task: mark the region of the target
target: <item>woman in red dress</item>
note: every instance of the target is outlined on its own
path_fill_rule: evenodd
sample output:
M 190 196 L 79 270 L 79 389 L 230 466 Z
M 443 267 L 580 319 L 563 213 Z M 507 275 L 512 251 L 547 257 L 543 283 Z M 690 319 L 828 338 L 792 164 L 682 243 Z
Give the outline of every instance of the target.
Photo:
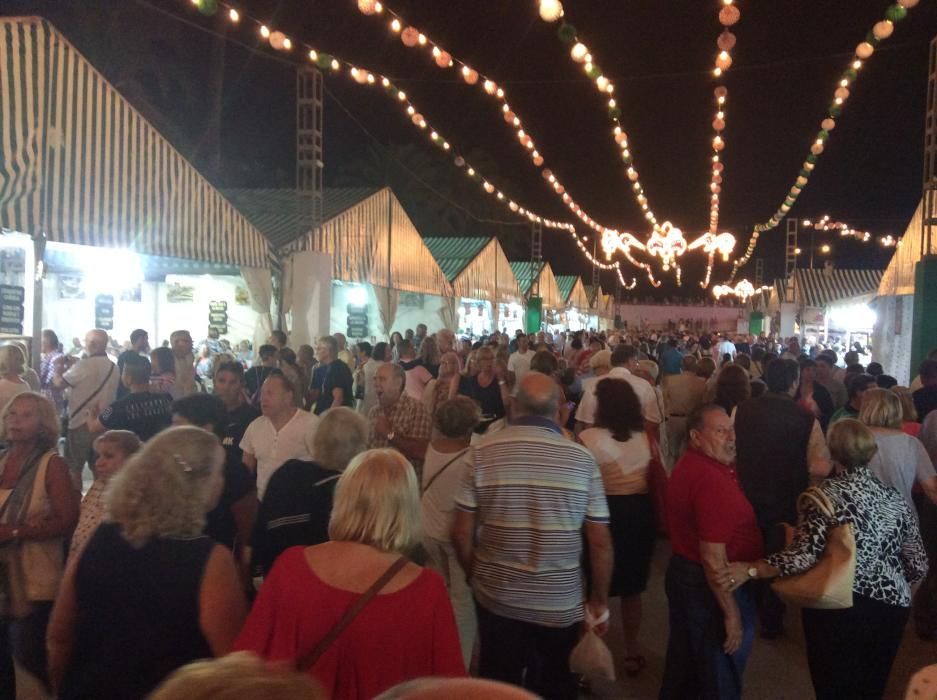
M 281 554 L 265 582 L 234 648 L 253 652 L 269 660 L 297 660 L 307 656 L 338 622 L 353 603 L 402 555 L 412 551 L 421 540 L 419 496 L 415 472 L 403 456 L 392 449 L 366 451 L 351 461 L 337 483 L 329 528 L 330 542 L 310 547 L 293 547 Z M 370 698 L 403 681 L 426 676 L 465 676 L 465 672 L 454 617 L 443 580 L 437 573 L 408 562 L 376 595 L 307 671 L 335 698 Z

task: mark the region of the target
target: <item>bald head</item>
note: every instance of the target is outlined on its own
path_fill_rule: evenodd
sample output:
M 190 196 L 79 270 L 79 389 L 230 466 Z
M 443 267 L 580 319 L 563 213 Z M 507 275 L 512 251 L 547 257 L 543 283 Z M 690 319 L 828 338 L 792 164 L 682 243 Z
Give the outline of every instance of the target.
M 376 700 L 448 700 L 454 697 L 475 700 L 533 700 L 535 696 L 517 687 L 489 680 L 470 678 L 449 679 L 441 678 L 424 678 L 403 683 L 382 693 Z
M 89 355 L 101 354 L 106 352 L 108 340 L 108 335 L 106 331 L 99 329 L 93 329 L 86 334 L 85 341 L 86 349 Z
M 530 371 L 520 382 L 517 398 L 518 410 L 522 415 L 538 416 L 554 420 L 557 415 L 560 397 L 558 386 L 551 377 L 536 371 Z

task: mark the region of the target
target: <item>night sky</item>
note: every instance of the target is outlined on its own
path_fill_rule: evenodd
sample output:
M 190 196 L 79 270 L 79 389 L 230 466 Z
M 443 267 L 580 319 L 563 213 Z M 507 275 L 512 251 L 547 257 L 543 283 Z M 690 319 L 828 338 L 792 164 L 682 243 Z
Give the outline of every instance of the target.
M 220 130 L 208 117 L 211 77 L 219 43 L 205 31 L 228 23 L 202 16 L 181 0 L 60 0 L 4 0 L 3 14 L 39 14 L 51 20 L 210 180 L 222 187 L 291 187 L 294 182 L 295 107 L 293 69 L 247 28 L 227 26 Z M 857 43 L 883 15 L 888 3 L 881 0 L 737 1 L 743 17 L 733 29 L 738 38 L 729 72 L 720 229 L 734 233 L 743 251 L 753 224 L 769 219 L 793 182 Z M 645 192 L 660 221 L 670 220 L 692 239 L 707 228 L 714 78 L 710 75 L 719 31 L 716 0 L 565 0 L 566 15 L 616 88 L 616 96 Z M 539 19 L 536 0 L 388 0 L 388 5 L 456 56 L 501 83 L 540 152 L 574 198 L 599 221 L 646 238 L 649 230 L 633 197 L 611 134 L 604 102 L 556 36 L 556 26 Z M 828 215 L 878 235 L 902 233 L 920 197 L 928 43 L 937 31 L 937 2 L 922 0 L 865 65 L 810 182 L 791 213 L 801 219 Z M 245 0 L 236 6 L 318 49 L 391 77 L 454 147 L 485 167 L 485 175 L 509 196 L 550 218 L 573 221 L 502 119 L 497 101 L 463 82 L 455 72 L 438 69 L 424 50 L 408 49 L 387 29 L 388 19 L 362 16 L 353 0 Z M 375 184 L 374 152 L 390 153 L 401 200 L 427 235 L 446 233 L 497 234 L 513 258 L 528 256 L 529 231 L 523 227 L 484 223 L 476 219 L 516 220 L 515 215 L 480 195 L 380 89 L 358 86 L 345 76 L 326 79 L 325 185 Z M 832 234 L 817 234 L 816 245 L 830 241 L 838 267 L 885 267 L 891 252 Z M 545 256 L 557 273 L 576 273 L 591 281 L 591 268 L 565 232 L 544 231 Z M 699 296 L 705 257 L 691 252 L 684 257 L 684 286 L 678 290 L 671 280 L 653 291 L 641 275 L 635 294 Z M 753 258 L 765 258 L 767 279 L 783 273 L 783 229 L 763 235 Z M 212 158 L 213 136 L 220 136 L 220 161 Z M 713 281 L 723 281 L 730 267 L 719 265 Z M 605 273 L 602 284 L 613 289 L 613 276 Z M 626 278 L 639 271 L 624 263 Z M 741 274 L 752 278 L 753 261 Z

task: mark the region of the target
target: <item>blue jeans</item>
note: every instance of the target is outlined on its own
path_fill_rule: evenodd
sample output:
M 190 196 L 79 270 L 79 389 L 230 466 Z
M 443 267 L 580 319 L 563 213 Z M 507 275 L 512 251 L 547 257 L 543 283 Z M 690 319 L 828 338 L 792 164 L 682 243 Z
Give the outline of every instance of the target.
M 46 633 L 53 602 L 37 602 L 32 604 L 32 611 L 26 617 L 16 619 L 0 616 L 0 700 L 16 697 L 15 685 L 14 660 L 43 683 L 47 683 Z
M 728 655 L 722 650 L 725 638 L 724 616 L 707 582 L 702 566 L 675 554 L 671 559 L 666 575 L 665 587 L 668 600 L 670 629 L 663 682 L 659 696 L 661 700 L 698 698 L 709 700 L 729 700 L 741 698 L 744 668 L 752 647 L 754 632 L 755 608 L 748 583 L 736 590 L 734 595 L 740 611 L 743 630 L 742 644 L 736 653 Z

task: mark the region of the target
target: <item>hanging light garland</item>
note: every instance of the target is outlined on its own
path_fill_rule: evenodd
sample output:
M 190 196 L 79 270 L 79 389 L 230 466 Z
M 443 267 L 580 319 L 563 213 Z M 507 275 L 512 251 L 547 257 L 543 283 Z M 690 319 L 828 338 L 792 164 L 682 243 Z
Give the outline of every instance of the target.
M 854 84 L 865 61 L 869 59 L 881 42 L 892 36 L 896 24 L 906 18 L 908 11 L 916 6 L 920 0 L 897 0 L 896 4 L 889 5 L 885 12 L 885 19 L 876 23 L 866 35 L 865 39 L 857 45 L 850 65 L 841 75 L 834 92 L 833 100 L 827 109 L 827 115 L 821 122 L 821 128 L 810 147 L 809 152 L 795 181 L 782 203 L 769 220 L 754 227 L 745 254 L 735 261 L 729 280 L 733 280 L 739 269 L 749 261 L 754 251 L 761 233 L 772 230 L 777 227 L 793 206 L 800 194 L 806 186 L 830 135 L 843 111 L 843 107 L 850 95 L 850 87 Z
M 859 230 L 854 228 L 843 222 L 832 220 L 829 215 L 825 215 L 815 222 L 805 218 L 800 225 L 805 228 L 813 228 L 816 230 L 826 232 L 833 231 L 838 232 L 843 237 L 851 237 L 863 242 L 868 242 L 872 240 L 873 234 L 866 230 Z M 891 234 L 883 236 L 879 236 L 877 240 L 884 247 L 894 247 L 898 241 Z
M 646 220 L 654 229 L 659 224 L 641 184 L 639 173 L 635 166 L 627 135 L 621 122 L 622 112 L 614 96 L 615 86 L 595 63 L 594 58 L 586 44 L 578 37 L 576 28 L 571 24 L 564 21 L 559 26 L 557 34 L 561 42 L 568 47 L 571 60 L 581 65 L 585 73 L 594 83 L 597 90 L 606 102 L 608 115 L 613 124 L 612 137 L 619 148 L 623 163 L 626 167 L 625 173 L 637 202 Z M 560 0 L 540 0 L 539 7 L 541 18 L 547 22 L 555 22 L 563 18 L 564 12 Z
M 533 138 L 523 127 L 523 122 L 517 110 L 510 105 L 505 89 L 495 81 L 456 56 L 410 23 L 401 15 L 373 0 L 358 0 L 357 4 L 359 11 L 368 16 L 383 15 L 390 18 L 388 26 L 391 32 L 398 35 L 406 47 L 426 50 L 438 68 L 456 70 L 467 85 L 478 86 L 487 95 L 499 101 L 503 121 L 514 129 L 518 142 L 525 148 L 535 167 L 539 169 L 544 179 L 553 191 L 578 219 L 599 234 L 607 227 L 598 222 L 568 193 L 567 189 L 553 171 L 545 167 L 545 158 L 537 149 Z M 549 0 L 541 4 L 541 16 L 559 18 L 563 12 L 561 3 L 556 0 Z
M 763 286 L 757 289 L 748 280 L 743 279 L 733 287 L 729 285 L 715 285 L 712 290 L 713 295 L 717 300 L 727 296 L 735 296 L 743 303 L 760 291 L 771 289 L 771 286 Z

